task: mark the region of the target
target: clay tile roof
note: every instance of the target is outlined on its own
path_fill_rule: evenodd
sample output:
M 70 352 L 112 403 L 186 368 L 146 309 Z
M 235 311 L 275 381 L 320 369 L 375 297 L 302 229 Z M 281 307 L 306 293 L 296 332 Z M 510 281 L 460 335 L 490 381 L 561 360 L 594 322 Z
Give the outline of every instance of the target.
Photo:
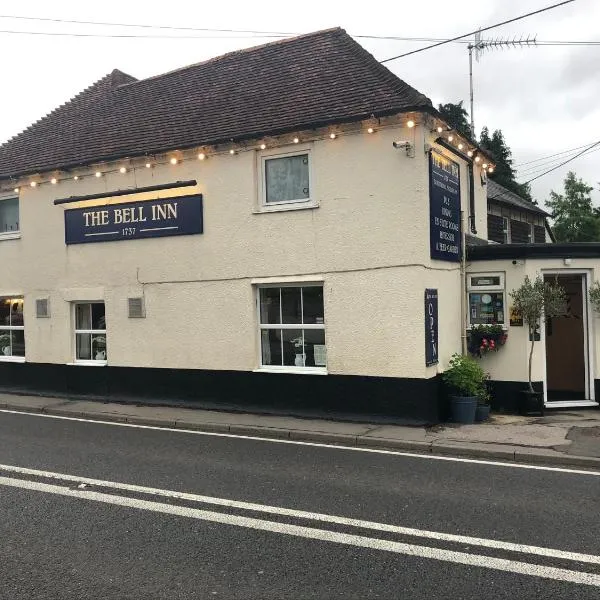
M 430 100 L 394 75 L 339 27 L 231 53 L 155 77 L 139 80 L 116 70 L 0 147 L 0 178 L 69 167 L 128 156 L 137 156 L 199 145 L 236 141 L 334 123 L 338 123 L 412 110 L 432 110 Z

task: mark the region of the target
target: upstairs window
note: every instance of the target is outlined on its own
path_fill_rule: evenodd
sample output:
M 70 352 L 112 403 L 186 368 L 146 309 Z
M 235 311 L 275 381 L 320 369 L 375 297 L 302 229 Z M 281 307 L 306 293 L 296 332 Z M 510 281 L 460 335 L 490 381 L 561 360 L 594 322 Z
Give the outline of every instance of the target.
M 25 358 L 24 322 L 23 311 L 23 298 L 13 298 L 0 298 L 0 360 L 10 360 L 14 358 Z
M 11 237 L 19 233 L 20 229 L 19 220 L 19 198 L 7 198 L 5 199 L 0 199 L 0 239 L 3 237 Z
M 310 203 L 311 196 L 310 151 L 306 150 L 302 152 L 267 156 L 262 156 L 262 178 L 263 182 L 262 201 L 264 206 L 273 206 L 300 203 Z

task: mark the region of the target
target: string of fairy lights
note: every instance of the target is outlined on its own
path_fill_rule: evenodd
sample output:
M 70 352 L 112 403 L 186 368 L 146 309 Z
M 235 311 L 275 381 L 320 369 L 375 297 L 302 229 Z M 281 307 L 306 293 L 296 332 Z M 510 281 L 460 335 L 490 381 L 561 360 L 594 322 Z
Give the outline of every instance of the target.
M 195 149 L 175 150 L 156 155 L 131 157 L 112 162 L 113 166 L 105 165 L 94 168 L 90 165 L 63 171 L 56 170 L 46 174 L 38 174 L 13 180 L 13 191 L 17 194 L 25 187 L 35 188 L 47 184 L 53 186 L 65 181 L 77 182 L 92 178 L 99 179 L 109 174 L 118 173 L 122 175 L 134 173 L 138 170 L 149 170 L 157 166 L 166 165 L 176 166 L 189 161 L 205 161 L 212 157 L 227 155 L 234 156 L 240 153 L 290 145 L 312 142 L 326 139 L 335 140 L 342 136 L 366 133 L 370 136 L 380 130 L 398 125 L 394 123 L 385 125 L 378 121 L 377 125 L 371 122 L 357 130 L 342 131 L 341 129 L 333 130 L 321 135 L 307 135 L 297 134 L 292 137 L 280 136 L 272 145 L 266 140 L 255 143 L 238 143 L 225 149 L 219 149 L 224 145 L 204 146 Z M 495 168 L 479 155 L 479 149 L 445 124 L 432 129 L 430 133 L 435 134 L 471 159 L 488 173 L 492 174 Z M 412 117 L 403 122 L 408 130 L 413 130 L 417 124 Z M 164 159 L 156 158 L 163 155 Z M 75 172 L 78 170 L 87 172 Z

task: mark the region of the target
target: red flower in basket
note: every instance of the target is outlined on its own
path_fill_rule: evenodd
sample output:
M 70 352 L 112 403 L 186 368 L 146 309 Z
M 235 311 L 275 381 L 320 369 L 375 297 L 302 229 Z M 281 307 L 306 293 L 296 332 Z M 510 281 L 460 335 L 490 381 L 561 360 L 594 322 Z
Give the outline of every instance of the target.
M 493 339 L 490 342 L 490 347 L 492 350 L 495 349 L 496 344 L 495 343 Z
M 483 338 L 482 340 L 482 344 L 485 348 L 488 344 L 488 340 L 485 338 Z

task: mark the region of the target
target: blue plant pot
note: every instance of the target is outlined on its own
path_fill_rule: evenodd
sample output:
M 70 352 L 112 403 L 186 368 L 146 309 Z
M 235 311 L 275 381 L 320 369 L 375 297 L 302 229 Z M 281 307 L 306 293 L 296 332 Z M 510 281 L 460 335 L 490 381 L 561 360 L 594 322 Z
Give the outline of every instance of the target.
M 478 404 L 476 410 L 475 418 L 475 422 L 481 422 L 485 421 L 489 418 L 490 410 L 490 405 L 482 405 Z
M 456 423 L 470 424 L 474 423 L 478 400 L 476 396 L 472 397 L 450 396 L 451 420 Z

